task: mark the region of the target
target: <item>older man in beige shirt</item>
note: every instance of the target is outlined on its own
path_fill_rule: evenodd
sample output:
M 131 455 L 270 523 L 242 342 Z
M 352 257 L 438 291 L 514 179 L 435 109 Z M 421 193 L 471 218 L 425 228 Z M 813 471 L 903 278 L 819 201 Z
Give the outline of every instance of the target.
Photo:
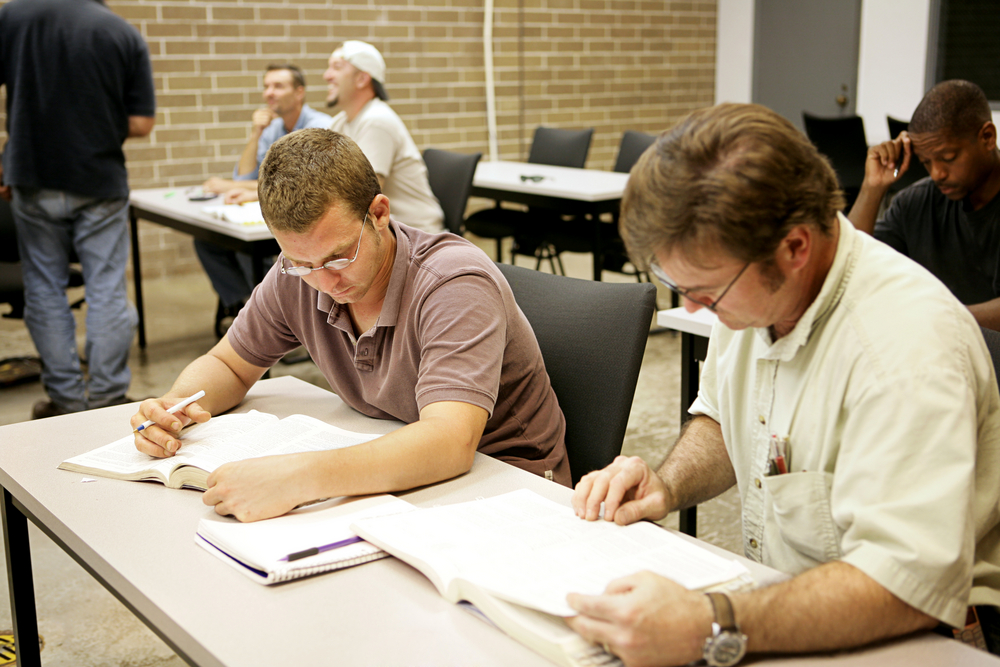
M 605 643 L 629 665 L 684 664 L 701 657 L 718 667 L 735 665 L 745 652 L 804 652 L 852 647 L 943 624 L 964 628 L 969 604 L 994 618 L 1000 599 L 1000 394 L 985 343 L 972 315 L 925 269 L 857 230 L 838 211 L 844 205 L 832 170 L 800 132 L 771 111 L 752 105 L 724 105 L 692 114 L 659 140 L 634 168 L 623 203 L 622 226 L 632 256 L 685 298 L 688 309 L 709 308 L 717 313 L 694 415 L 665 463 L 655 472 L 639 459 L 619 457 L 610 467 L 582 479 L 572 501 L 580 517 L 597 520 L 602 501 L 606 520 L 627 523 L 696 504 L 737 485 L 741 496 L 745 555 L 793 575 L 787 582 L 750 592 L 705 596 L 648 573 L 618 580 L 601 597 L 571 596 L 570 604 L 581 613 L 569 623 L 587 638 Z

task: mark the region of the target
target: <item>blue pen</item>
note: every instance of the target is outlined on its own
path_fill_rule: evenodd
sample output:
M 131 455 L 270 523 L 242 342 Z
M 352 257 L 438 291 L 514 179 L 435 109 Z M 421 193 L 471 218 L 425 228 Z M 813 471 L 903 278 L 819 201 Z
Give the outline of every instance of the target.
M 352 537 L 329 544 L 321 546 L 314 547 L 290 554 L 280 560 L 289 562 L 312 556 L 355 543 L 363 541 L 361 537 L 357 536 Z

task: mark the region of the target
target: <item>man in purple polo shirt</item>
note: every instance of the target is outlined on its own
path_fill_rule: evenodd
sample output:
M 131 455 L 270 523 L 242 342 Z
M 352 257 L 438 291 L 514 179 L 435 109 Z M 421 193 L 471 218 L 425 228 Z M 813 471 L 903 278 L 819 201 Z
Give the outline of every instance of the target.
M 261 211 L 283 252 L 225 336 L 209 353 L 188 365 L 165 397 L 144 401 L 131 421 L 134 427 L 149 418 L 157 424 L 136 435 L 136 448 L 153 456 L 172 456 L 180 446 L 179 429 L 191 421 L 201 422 L 238 404 L 263 373 L 289 351 L 303 344 L 334 390 L 350 406 L 371 417 L 403 420 L 407 425 L 390 434 L 352 448 L 255 459 L 225 465 L 210 475 L 203 501 L 245 522 L 283 514 L 301 503 L 325 497 L 399 491 L 448 479 L 468 471 L 477 450 L 566 485 L 571 481 L 564 441 L 565 421 L 551 387 L 536 340 L 501 273 L 480 249 L 449 233 L 429 234 L 391 220 L 389 199 L 381 193 L 375 172 L 355 142 L 331 130 L 305 129 L 282 138 L 272 146 L 259 171 Z M 165 409 L 202 389 L 207 396 L 173 416 Z

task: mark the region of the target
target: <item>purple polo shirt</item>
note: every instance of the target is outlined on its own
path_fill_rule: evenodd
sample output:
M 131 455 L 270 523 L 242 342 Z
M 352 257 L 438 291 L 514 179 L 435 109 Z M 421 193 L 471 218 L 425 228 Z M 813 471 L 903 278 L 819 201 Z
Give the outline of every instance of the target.
M 415 422 L 423 406 L 440 401 L 460 401 L 484 408 L 490 415 L 477 450 L 538 475 L 549 473 L 554 480 L 569 487 L 571 480 L 564 440 L 565 420 L 549 381 L 536 339 L 502 274 L 482 251 L 464 239 L 448 233 L 430 234 L 393 221 L 390 225 L 398 243 L 390 282 L 379 319 L 374 327 L 357 338 L 346 307 L 310 287 L 298 277 L 280 274 L 278 264 L 272 267 L 226 335 L 235 351 L 250 364 L 270 368 L 286 353 L 303 344 L 337 395 L 353 408 L 370 417 Z

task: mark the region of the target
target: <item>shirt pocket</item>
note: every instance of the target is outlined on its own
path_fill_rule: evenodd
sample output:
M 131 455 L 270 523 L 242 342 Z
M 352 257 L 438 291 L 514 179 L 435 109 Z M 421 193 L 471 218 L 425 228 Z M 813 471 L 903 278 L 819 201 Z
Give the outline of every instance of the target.
M 834 475 L 824 472 L 797 472 L 765 477 L 764 486 L 765 522 L 762 555 L 764 563 L 787 573 L 795 574 L 823 563 L 837 560 L 842 556 L 841 541 L 843 532 L 836 525 L 832 516 L 830 496 Z

